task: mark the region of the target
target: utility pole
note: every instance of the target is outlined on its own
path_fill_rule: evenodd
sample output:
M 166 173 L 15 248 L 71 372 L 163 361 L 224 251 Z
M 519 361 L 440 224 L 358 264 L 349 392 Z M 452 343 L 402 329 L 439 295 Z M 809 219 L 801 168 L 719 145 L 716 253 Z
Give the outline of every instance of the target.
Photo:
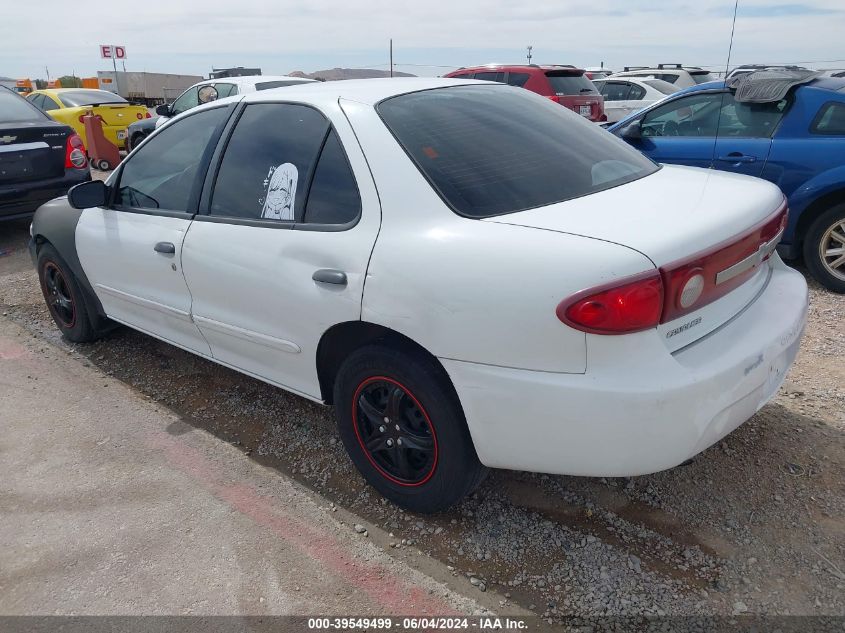
M 531 63 L 533 46 L 529 45 L 528 47 L 527 45 L 527 61 L 530 66 Z
M 47 80 L 49 83 L 50 79 L 50 75 L 49 70 L 47 66 L 45 66 L 45 71 L 47 76 Z
M 390 65 L 390 75 L 391 79 L 394 75 L 393 74 L 393 42 L 391 37 L 389 45 Z

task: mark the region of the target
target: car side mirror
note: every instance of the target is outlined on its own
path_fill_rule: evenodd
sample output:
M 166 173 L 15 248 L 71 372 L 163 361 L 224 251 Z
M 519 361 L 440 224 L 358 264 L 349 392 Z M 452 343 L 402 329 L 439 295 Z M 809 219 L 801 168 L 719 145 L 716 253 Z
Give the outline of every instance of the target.
M 156 107 L 155 111 L 157 115 L 163 116 L 167 116 L 167 117 L 171 116 L 171 104 L 161 104 Z
M 642 139 L 642 131 L 640 119 L 635 119 L 623 127 L 619 132 L 619 136 L 624 139 L 629 140 Z
M 97 180 L 92 180 L 74 186 L 68 192 L 68 201 L 73 208 L 80 210 L 95 207 L 101 207 L 107 205 L 108 189 L 104 182 Z

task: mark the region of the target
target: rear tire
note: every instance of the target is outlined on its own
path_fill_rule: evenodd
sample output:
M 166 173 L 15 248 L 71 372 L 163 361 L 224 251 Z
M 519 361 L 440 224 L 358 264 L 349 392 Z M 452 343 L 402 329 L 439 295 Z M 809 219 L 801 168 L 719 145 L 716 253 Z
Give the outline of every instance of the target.
M 64 337 L 71 342 L 89 342 L 98 338 L 98 333 L 94 326 L 86 304 L 84 293 L 70 269 L 52 245 L 46 244 L 39 249 L 37 267 L 42 292 L 51 316 Z
M 845 293 L 845 203 L 833 206 L 814 220 L 805 236 L 803 246 L 805 262 L 813 277 L 826 288 L 836 293 Z
M 334 385 L 335 410 L 341 438 L 353 462 L 369 484 L 394 503 L 413 512 L 430 513 L 446 509 L 470 493 L 481 483 L 488 470 L 478 460 L 457 395 L 440 368 L 421 354 L 380 346 L 368 346 L 353 353 L 342 364 Z

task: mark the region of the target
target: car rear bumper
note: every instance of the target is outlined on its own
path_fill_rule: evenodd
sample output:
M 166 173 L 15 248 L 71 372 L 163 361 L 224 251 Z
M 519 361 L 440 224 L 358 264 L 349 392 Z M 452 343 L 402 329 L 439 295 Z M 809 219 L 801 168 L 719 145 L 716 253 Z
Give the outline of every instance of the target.
M 775 257 L 768 282 L 754 302 L 720 329 L 670 355 L 653 331 L 628 336 L 632 346 L 620 354 L 592 362 L 588 340 L 588 371 L 584 374 L 566 374 L 506 368 L 442 359 L 459 395 L 479 458 L 487 466 L 560 474 L 595 476 L 631 476 L 659 471 L 680 464 L 721 439 L 756 413 L 776 393 L 797 353 L 806 320 L 808 293 L 804 277 Z
M 37 208 L 49 200 L 66 194 L 71 187 L 82 182 L 91 180 L 90 170 L 86 169 L 82 170 L 68 169 L 62 177 L 44 180 L 16 183 L 12 185 L 0 185 L 0 221 L 22 218 L 32 215 Z

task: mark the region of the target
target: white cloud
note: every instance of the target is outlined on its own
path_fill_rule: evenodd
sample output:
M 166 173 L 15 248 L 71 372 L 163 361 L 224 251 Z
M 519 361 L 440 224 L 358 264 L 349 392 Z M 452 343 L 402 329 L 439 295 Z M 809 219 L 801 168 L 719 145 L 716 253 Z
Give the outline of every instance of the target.
M 491 60 L 521 61 L 526 44 L 534 45 L 535 61 L 594 65 L 603 60 L 612 67 L 661 61 L 723 65 L 727 51 L 733 2 L 705 0 L 664 5 L 644 0 L 610 0 L 525 4 L 502 0 L 476 0 L 459 3 L 434 0 L 423 2 L 364 0 L 354 3 L 335 0 L 283 1 L 272 4 L 258 0 L 116 1 L 92 4 L 88 17 L 80 5 L 62 0 L 46 0 L 36 3 L 10 2 L 3 8 L 3 34 L 0 46 L 0 75 L 42 76 L 46 64 L 54 75 L 69 73 L 90 74 L 107 66 L 98 58 L 98 43 L 126 44 L 129 68 L 206 74 L 211 65 L 262 65 L 275 72 L 336 66 L 360 66 L 376 59 L 386 62 L 387 38 L 394 37 L 397 61 L 420 64 L 468 64 Z M 845 58 L 840 36 L 844 17 L 839 0 L 810 0 L 803 2 L 741 0 L 733 57 L 736 62 L 788 62 Z

